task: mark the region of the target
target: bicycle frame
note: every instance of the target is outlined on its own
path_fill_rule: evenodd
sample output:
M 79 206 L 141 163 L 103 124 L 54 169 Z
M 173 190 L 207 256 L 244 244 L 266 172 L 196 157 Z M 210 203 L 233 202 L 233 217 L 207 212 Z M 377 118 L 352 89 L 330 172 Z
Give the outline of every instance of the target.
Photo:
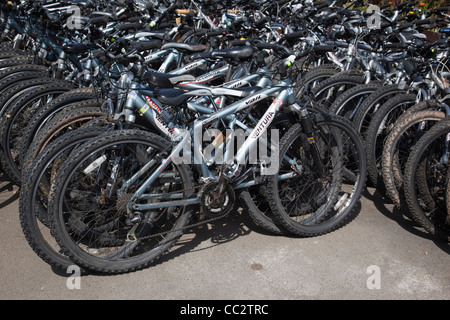
M 176 163 L 181 150 L 190 150 L 192 138 L 194 139 L 194 144 L 199 141 L 203 128 L 213 121 L 227 119 L 230 123 L 229 127 L 233 128 L 237 124 L 234 114 L 251 106 L 272 95 L 277 94 L 272 103 L 261 118 L 255 128 L 251 129 L 249 136 L 231 159 L 232 167 L 232 173 L 227 173 L 228 178 L 232 179 L 240 165 L 246 163 L 247 156 L 252 148 L 267 130 L 273 120 L 278 113 L 287 109 L 297 111 L 301 116 L 306 116 L 307 111 L 296 103 L 289 79 L 281 81 L 277 86 L 264 89 L 255 94 L 240 100 L 223 109 L 209 114 L 194 121 L 194 125 L 190 130 L 171 128 L 171 124 L 166 124 L 167 136 L 178 142 L 170 153 L 144 182 L 133 195 L 130 201 L 133 210 L 149 210 L 165 207 L 196 204 L 200 202 L 200 197 L 147 204 L 139 204 L 135 203 L 138 199 L 162 196 L 158 194 L 151 195 L 143 193 L 164 171 L 170 164 Z M 194 148 L 194 153 L 190 160 L 199 165 L 199 170 L 202 176 L 206 178 L 219 179 L 209 170 L 200 148 Z M 157 111 L 156 107 L 147 104 L 143 98 L 134 93 L 133 97 L 135 105 L 143 115 L 150 119 L 160 116 L 151 116 Z M 127 187 L 145 174 L 157 161 L 153 159 L 131 178 L 123 184 L 122 188 L 118 190 L 119 194 L 127 192 Z M 247 182 L 238 184 L 235 189 L 242 188 L 262 182 L 255 179 Z M 210 88 L 210 95 L 217 95 L 223 88 Z M 287 179 L 293 177 L 296 173 L 280 175 L 278 179 Z M 286 158 L 295 167 L 299 173 L 302 168 L 297 166 L 296 161 Z M 181 199 L 184 194 L 171 194 L 170 199 Z M 138 106 L 139 102 L 145 102 L 144 107 Z M 228 89 L 227 93 L 231 93 L 232 89 Z M 151 93 L 146 89 L 144 93 Z M 229 146 L 225 152 L 229 152 Z M 128 103 L 127 107 L 131 107 Z
M 227 94 L 237 96 L 243 95 L 241 91 L 221 91 L 220 88 L 227 89 L 234 89 L 253 84 L 257 87 L 264 88 L 272 84 L 268 67 L 260 67 L 256 72 L 250 74 L 244 63 L 243 67 L 238 67 L 230 77 L 232 70 L 231 66 L 226 66 L 212 71 L 198 77 L 192 81 L 180 83 L 177 87 L 184 89 L 191 90 L 190 94 L 194 97 L 200 94 L 198 90 L 206 90 L 207 95 L 192 100 L 187 103 L 187 106 L 190 110 L 204 114 L 210 114 L 215 110 L 223 108 L 226 99 L 222 95 Z M 119 96 L 126 94 L 127 98 L 125 105 L 128 109 L 132 110 L 136 107 L 139 111 L 144 106 L 149 105 L 153 110 L 145 115 L 152 125 L 160 130 L 162 134 L 171 136 L 172 131 L 168 130 L 169 124 L 164 122 L 159 113 L 164 111 L 159 104 L 150 97 L 154 97 L 154 92 L 146 87 L 142 88 L 139 83 L 134 82 L 127 85 L 131 80 L 130 75 L 125 75 L 118 83 L 118 88 L 126 88 L 129 86 L 128 90 L 121 89 L 122 91 Z M 209 91 L 212 88 L 202 84 L 210 81 L 220 76 L 234 79 L 223 84 L 212 91 L 220 97 L 212 96 Z M 116 110 L 116 118 L 128 114 L 126 110 L 119 112 L 123 109 L 119 106 Z M 237 77 L 242 73 L 249 74 L 243 77 Z M 167 121 L 170 117 L 168 114 L 164 114 Z M 173 119 L 168 122 L 174 122 L 178 119 Z M 108 109 L 112 110 L 114 109 L 111 105 Z

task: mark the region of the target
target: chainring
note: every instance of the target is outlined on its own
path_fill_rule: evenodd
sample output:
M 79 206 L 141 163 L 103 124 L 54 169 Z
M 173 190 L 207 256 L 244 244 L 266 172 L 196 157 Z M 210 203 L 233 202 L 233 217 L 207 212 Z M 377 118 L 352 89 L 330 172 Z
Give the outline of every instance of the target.
M 202 188 L 200 202 L 204 213 L 208 216 L 212 218 L 216 218 L 227 215 L 231 211 L 234 206 L 235 202 L 235 193 L 233 188 L 227 183 L 224 186 L 224 190 L 221 192 L 219 192 L 219 182 L 212 181 L 214 182 L 209 182 Z

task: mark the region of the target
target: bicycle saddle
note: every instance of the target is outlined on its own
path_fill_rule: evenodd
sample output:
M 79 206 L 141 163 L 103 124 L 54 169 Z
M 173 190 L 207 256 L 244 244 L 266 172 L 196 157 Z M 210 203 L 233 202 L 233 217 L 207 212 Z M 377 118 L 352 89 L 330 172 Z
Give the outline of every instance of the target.
M 181 51 L 185 51 L 190 53 L 199 52 L 205 51 L 207 47 L 205 45 L 201 44 L 190 44 L 174 42 L 168 42 L 170 43 L 166 43 L 161 47 L 161 51 L 167 49 L 174 48 Z
M 237 61 L 244 61 L 249 59 L 253 57 L 254 52 L 254 48 L 251 46 L 241 46 L 243 47 L 238 47 L 226 50 L 214 50 L 210 52 L 204 52 L 192 54 L 190 57 L 191 60 L 200 59 L 205 59 L 209 58 L 214 59 L 222 58 Z
M 195 76 L 188 74 L 179 75 L 169 74 L 153 71 L 149 71 L 144 74 L 143 79 L 153 85 L 157 88 L 173 88 L 173 85 L 181 82 L 188 81 L 195 81 Z
M 165 31 L 142 31 L 144 32 L 139 32 L 134 35 L 134 38 L 141 38 L 145 37 L 154 38 L 162 40 L 165 40 L 167 32 Z
M 99 47 L 95 44 L 94 43 L 88 44 L 72 43 L 74 44 L 68 44 L 63 46 L 62 48 L 64 52 L 71 54 L 76 54 L 83 53 L 90 49 L 98 48 Z
M 188 99 L 192 97 L 192 95 L 189 95 L 188 91 L 187 91 L 180 89 L 159 89 L 156 91 L 158 100 L 163 104 L 173 106 L 179 106 L 185 102 Z

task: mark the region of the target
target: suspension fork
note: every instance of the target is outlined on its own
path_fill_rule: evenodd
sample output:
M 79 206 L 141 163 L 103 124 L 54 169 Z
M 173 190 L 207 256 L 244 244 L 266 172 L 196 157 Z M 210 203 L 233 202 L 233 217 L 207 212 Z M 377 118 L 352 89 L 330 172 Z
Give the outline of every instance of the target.
M 318 146 L 314 138 L 314 126 L 313 121 L 309 113 L 305 107 L 301 107 L 298 103 L 291 104 L 296 112 L 299 114 L 301 127 L 306 136 L 311 148 L 311 154 L 316 165 L 320 179 L 324 177 L 324 172 L 322 167 L 322 163 Z

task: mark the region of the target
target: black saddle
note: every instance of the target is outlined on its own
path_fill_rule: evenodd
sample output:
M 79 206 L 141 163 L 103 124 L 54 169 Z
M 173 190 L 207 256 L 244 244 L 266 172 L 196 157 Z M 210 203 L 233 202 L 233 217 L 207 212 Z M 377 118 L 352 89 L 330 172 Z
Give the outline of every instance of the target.
M 86 52 L 88 50 L 98 48 L 98 47 L 96 44 L 92 43 L 87 44 L 73 43 L 73 44 L 62 45 L 62 50 L 67 53 L 72 54 L 78 54 Z
M 221 58 L 238 62 L 246 61 L 252 58 L 254 53 L 254 48 L 251 46 L 241 46 L 243 47 L 238 47 L 226 50 L 214 50 L 209 52 L 195 53 L 190 56 L 190 60 L 203 59 L 217 59 Z
M 172 88 L 175 84 L 186 81 L 194 81 L 195 79 L 194 75 L 187 74 L 179 75 L 169 74 L 153 71 L 149 71 L 144 74 L 143 79 L 153 85 L 157 88 Z
M 157 97 L 159 101 L 163 104 L 169 105 L 172 106 L 179 106 L 185 102 L 187 100 L 193 96 L 186 94 L 186 91 L 182 89 L 159 89 L 155 92 L 157 92 Z

